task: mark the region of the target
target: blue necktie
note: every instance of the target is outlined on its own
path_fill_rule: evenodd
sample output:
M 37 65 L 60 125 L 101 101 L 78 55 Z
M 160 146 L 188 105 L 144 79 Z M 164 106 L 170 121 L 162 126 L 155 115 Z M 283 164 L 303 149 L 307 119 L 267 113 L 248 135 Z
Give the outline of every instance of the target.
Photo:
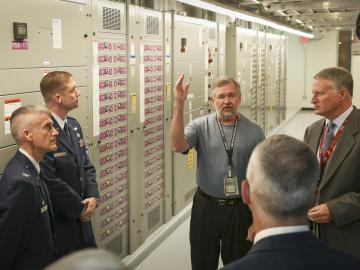
M 321 150 L 324 154 L 327 150 L 333 139 L 334 135 L 334 130 L 336 126 L 336 124 L 331 121 L 329 121 L 327 125 L 326 130 L 325 136 L 322 148 Z
M 68 141 L 72 144 L 72 141 L 70 133 L 67 122 L 66 123 L 65 121 L 63 130 L 66 136 Z

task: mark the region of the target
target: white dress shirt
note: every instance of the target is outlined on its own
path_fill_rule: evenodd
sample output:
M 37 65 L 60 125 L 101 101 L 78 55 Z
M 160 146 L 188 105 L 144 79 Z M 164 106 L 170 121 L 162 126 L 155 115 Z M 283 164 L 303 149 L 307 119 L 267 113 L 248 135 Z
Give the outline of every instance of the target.
M 254 244 L 260 240 L 267 237 L 276 235 L 292 233 L 300 232 L 304 232 L 309 231 L 309 227 L 306 225 L 300 225 L 296 226 L 283 226 L 270 228 L 259 231 L 255 236 L 254 240 Z
M 34 166 L 38 174 L 40 173 L 40 166 L 38 162 L 28 153 L 23 149 L 21 148 L 19 148 L 19 151 L 27 157 L 31 162 Z

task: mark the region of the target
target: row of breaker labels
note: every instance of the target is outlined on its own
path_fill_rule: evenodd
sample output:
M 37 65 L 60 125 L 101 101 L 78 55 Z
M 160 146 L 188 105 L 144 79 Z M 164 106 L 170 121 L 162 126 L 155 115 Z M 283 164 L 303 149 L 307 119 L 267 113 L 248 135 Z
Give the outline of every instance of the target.
M 102 178 L 112 174 L 115 172 L 118 172 L 120 169 L 127 168 L 128 163 L 126 159 L 115 164 L 100 170 L 100 177 Z
M 100 158 L 100 165 L 102 166 L 104 165 L 112 162 L 125 157 L 126 158 L 128 153 L 127 150 L 127 148 L 123 149 L 121 149 L 117 151 L 114 153 L 112 153 Z
M 101 241 L 102 241 L 109 237 L 118 231 L 120 231 L 124 229 L 128 222 L 128 218 L 127 216 L 121 220 L 113 226 L 107 229 L 102 233 L 100 237 Z
M 111 148 L 111 152 L 114 148 L 114 147 L 123 146 L 125 146 L 127 142 L 127 141 L 126 137 L 121 137 L 123 138 L 118 138 L 113 141 L 105 143 L 101 143 L 100 146 L 100 153 L 105 153 L 103 152 L 110 150 Z
M 128 97 L 127 96 L 127 94 L 125 90 L 119 90 L 119 91 L 103 93 L 100 93 L 99 97 L 99 101 L 102 102 L 110 101 L 119 99 Z M 126 85 L 126 80 L 125 83 Z
M 102 195 L 100 198 L 100 203 L 102 203 L 102 204 L 109 200 L 113 198 L 117 195 L 123 192 L 128 190 L 128 186 L 127 184 L 123 184 L 116 188 L 114 188 L 110 191 L 103 194 Z
M 108 80 L 100 81 L 99 84 L 99 88 L 102 89 L 116 87 L 120 86 L 125 87 L 127 83 L 126 80 L 127 79 L 116 79 L 112 80 Z
M 113 187 L 115 185 L 123 181 L 127 180 L 128 176 L 128 172 L 126 171 L 121 173 L 119 173 L 115 176 L 102 182 L 99 186 L 100 186 L 100 191 L 103 191 Z
M 119 74 L 124 75 L 122 74 L 126 74 L 126 67 L 101 67 L 103 68 L 99 68 L 99 76 L 115 75 Z
M 146 152 L 144 154 L 145 158 L 146 158 L 155 154 L 157 154 L 161 152 L 162 154 L 163 147 L 162 143 L 161 145 L 157 145 L 150 148 L 144 151 Z M 152 162 L 157 161 L 156 159 L 153 161 L 152 159 L 149 159 L 145 161 L 145 167 L 151 166 L 154 163 Z
M 125 124 L 124 126 L 116 127 L 112 129 L 106 130 L 101 131 L 99 136 L 100 140 L 101 141 L 111 139 L 115 136 L 116 138 L 119 134 L 123 133 L 123 135 L 126 135 L 126 132 L 127 128 Z M 117 147 L 121 145 L 126 145 L 127 141 L 126 136 L 122 136 L 124 137 L 117 138 L 113 141 L 111 141 L 106 143 L 100 144 L 100 153 L 112 148 Z
M 107 226 L 116 220 L 118 220 L 125 212 L 126 214 L 128 209 L 127 205 L 120 208 L 115 212 L 103 219 L 100 223 L 100 227 L 103 228 Z
M 113 50 L 118 51 L 116 50 L 125 51 L 126 49 L 126 44 L 122 42 L 98 42 L 98 50 L 102 50 L 100 51 L 107 50 Z M 145 52 L 152 51 L 161 51 L 163 50 L 163 46 L 160 44 L 144 44 L 144 46 L 143 47 Z
M 126 44 L 122 42 L 98 42 L 98 50 L 115 50 L 125 51 L 126 49 Z
M 160 193 L 164 192 L 163 191 L 163 183 L 161 183 L 157 184 L 154 188 L 148 189 L 145 193 L 145 199 L 149 198 L 150 197 L 155 194 Z
M 128 198 L 126 193 L 124 196 L 120 196 L 115 200 L 106 204 L 102 207 L 100 209 L 100 215 L 104 215 L 108 213 L 117 207 L 124 203 L 128 201 Z
M 150 73 L 161 72 L 163 69 L 162 65 L 146 65 L 148 66 L 144 66 L 144 72 L 146 73 Z
M 146 63 L 149 62 L 162 62 L 163 58 L 162 55 L 144 55 L 143 61 Z
M 126 61 L 126 56 L 124 55 L 118 54 L 114 54 L 116 55 L 102 55 L 98 56 L 98 63 L 102 64 L 103 63 L 125 63 Z
M 128 115 L 124 114 L 114 116 L 105 118 L 100 120 L 100 128 L 104 128 L 112 125 L 115 124 L 121 123 L 126 121 Z M 120 129 L 120 133 L 125 132 L 126 132 L 126 128 L 125 127 L 125 131 L 121 130 Z
M 115 112 L 126 109 L 127 107 L 127 103 L 125 102 L 121 102 L 119 103 L 114 104 L 110 104 L 104 105 L 99 107 L 99 112 L 101 115 L 103 114 Z

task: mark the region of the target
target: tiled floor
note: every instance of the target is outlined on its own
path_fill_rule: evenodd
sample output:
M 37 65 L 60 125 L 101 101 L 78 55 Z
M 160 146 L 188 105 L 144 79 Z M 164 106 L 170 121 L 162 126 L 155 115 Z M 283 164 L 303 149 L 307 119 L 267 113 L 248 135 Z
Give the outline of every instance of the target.
M 135 269 L 138 270 L 160 270 L 164 269 L 181 270 L 191 270 L 189 237 L 189 230 L 190 218 L 187 218 L 184 222 L 177 227 L 175 231 L 170 234 L 158 247 L 151 252 L 149 256 L 138 265 Z M 290 120 L 284 124 L 272 134 L 287 134 L 301 140 L 303 139 L 305 128 L 312 123 L 321 117 L 314 115 L 313 111 L 303 111 L 297 112 L 293 111 L 293 112 L 288 113 Z

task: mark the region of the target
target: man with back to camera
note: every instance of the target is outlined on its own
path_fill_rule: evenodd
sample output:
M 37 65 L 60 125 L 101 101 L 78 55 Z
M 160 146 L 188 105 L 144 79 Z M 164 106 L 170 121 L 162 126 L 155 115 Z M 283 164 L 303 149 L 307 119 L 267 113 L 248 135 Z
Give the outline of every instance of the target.
M 49 73 L 41 79 L 40 88 L 46 105 L 52 113 L 52 119 L 55 127 L 59 133 L 57 140 L 57 151 L 47 153 L 40 164 L 42 169 L 45 181 L 49 189 L 53 205 L 55 216 L 55 230 L 57 237 L 56 247 L 58 251 L 58 257 L 79 249 L 96 246 L 92 227 L 90 219 L 94 213 L 99 196 L 98 187 L 96 181 L 96 174 L 94 166 L 90 162 L 83 137 L 82 130 L 76 119 L 67 115 L 72 110 L 78 107 L 78 98 L 81 93 L 77 90 L 75 80 L 70 73 L 62 71 L 55 71 Z
M 174 89 L 174 102 L 173 117 L 170 132 L 171 147 L 173 151 L 183 153 L 194 147 L 197 151 L 197 174 L 196 179 L 198 187 L 197 191 L 194 195 L 190 226 L 190 236 L 192 269 L 207 270 L 217 269 L 220 252 L 223 263 L 227 264 L 245 255 L 251 246 L 251 242 L 246 240 L 248 229 L 251 223 L 251 215 L 247 206 L 243 203 L 239 194 L 239 182 L 245 178 L 245 171 L 251 153 L 257 144 L 264 139 L 264 135 L 260 127 L 238 113 L 237 110 L 241 100 L 240 86 L 235 80 L 229 77 L 222 77 L 214 82 L 211 101 L 217 113 L 198 118 L 188 124 L 184 130 L 184 105 L 190 84 L 183 85 L 184 74 L 179 77 Z
M 47 188 L 40 174 L 40 169 L 39 162 L 47 151 L 56 151 L 56 137 L 58 133 L 53 127 L 51 119 L 51 114 L 45 107 L 39 106 L 23 106 L 14 111 L 11 118 L 10 125 L 11 133 L 19 148 L 15 155 L 7 164 L 0 182 L 0 269 L 5 270 L 22 269 L 41 269 L 48 264 L 53 261 L 55 253 L 54 244 L 53 222 L 52 220 L 53 214 L 50 200 Z
M 67 255 L 47 266 L 44 270 L 130 270 L 122 262 L 119 256 L 111 252 L 104 249 L 99 248 L 99 249 L 90 248 L 80 250 Z
M 312 102 L 315 114 L 325 117 L 307 128 L 305 133 L 304 140 L 317 155 L 321 166 L 321 174 L 319 178 L 317 196 L 315 206 L 309 210 L 308 217 L 313 223 L 314 232 L 324 241 L 333 247 L 349 253 L 360 258 L 360 183 L 359 179 L 360 175 L 360 113 L 357 108 L 352 106 L 353 80 L 351 73 L 345 69 L 337 67 L 331 67 L 321 71 L 314 76 L 312 95 Z
M 337 270 L 342 269 L 353 270 L 360 269 L 360 260 L 348 254 L 330 247 L 316 237 L 309 229 L 307 215 L 308 209 L 313 204 L 317 179 L 319 175 L 319 164 L 315 155 L 307 145 L 297 139 L 284 135 L 275 135 L 265 140 L 257 146 L 251 156 L 247 171 L 247 181 L 243 181 L 241 191 L 244 202 L 250 206 L 253 218 L 253 226 L 255 233 L 254 245 L 245 257 L 224 267 L 224 270 L 256 270 L 267 269 L 282 270 L 295 269 L 318 270 Z

